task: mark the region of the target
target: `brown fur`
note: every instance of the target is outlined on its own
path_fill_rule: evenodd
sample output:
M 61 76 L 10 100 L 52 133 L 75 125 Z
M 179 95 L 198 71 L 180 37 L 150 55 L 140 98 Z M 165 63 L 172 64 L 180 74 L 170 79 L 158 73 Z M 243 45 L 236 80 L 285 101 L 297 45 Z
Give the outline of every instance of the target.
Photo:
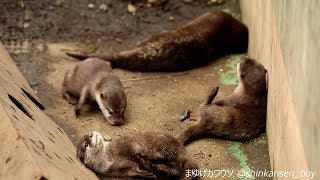
M 69 69 L 65 76 L 62 89 L 62 95 L 69 103 L 73 104 L 77 104 L 75 110 L 77 117 L 79 114 L 81 109 L 84 104 L 90 104 L 94 102 L 97 102 L 101 110 L 107 119 L 111 124 L 118 125 L 123 123 L 123 119 L 124 113 L 126 106 L 126 97 L 121 83 L 118 77 L 113 73 L 110 63 L 96 58 L 90 58 L 77 64 L 73 67 Z M 98 103 L 101 98 L 101 104 Z
M 106 177 L 126 178 L 153 179 L 157 178 L 160 179 L 196 179 L 196 177 L 186 177 L 185 173 L 187 169 L 198 169 L 197 165 L 188 157 L 186 150 L 181 143 L 169 134 L 149 131 L 150 132 L 141 132 L 117 138 L 111 141 L 104 141 L 98 132 L 93 132 L 83 137 L 80 142 L 77 149 L 77 157 L 88 167 L 97 173 Z
M 217 57 L 229 53 L 235 53 L 244 52 L 247 50 L 248 38 L 248 29 L 244 24 L 228 14 L 220 11 L 214 11 L 205 13 L 194 20 L 183 26 L 171 31 L 157 33 L 148 38 L 131 50 L 123 51 L 115 55 L 85 55 L 74 53 L 66 53 L 69 55 L 79 59 L 83 59 L 95 56 L 111 62 L 112 66 L 114 67 L 136 71 L 174 71 L 190 69 L 197 66 L 205 64 Z
M 218 92 L 218 87 L 214 87 L 206 102 L 201 105 L 199 109 L 199 113 L 201 118 L 198 124 L 190 127 L 179 136 L 179 139 L 184 145 L 194 140 L 206 137 L 215 137 L 229 140 L 242 141 L 250 140 L 258 135 L 265 130 L 266 120 L 266 106 L 267 100 L 266 77 L 266 71 L 264 67 L 255 60 L 248 58 L 242 58 L 238 63 L 238 73 L 239 85 L 231 95 L 224 99 L 213 101 Z

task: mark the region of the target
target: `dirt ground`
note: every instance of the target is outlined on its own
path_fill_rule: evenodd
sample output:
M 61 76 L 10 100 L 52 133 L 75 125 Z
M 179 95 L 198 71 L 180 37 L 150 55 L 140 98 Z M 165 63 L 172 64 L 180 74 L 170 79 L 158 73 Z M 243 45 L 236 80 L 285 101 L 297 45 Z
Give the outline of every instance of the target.
M 159 5 L 146 3 L 149 1 L 131 1 L 137 10 L 134 15 L 127 11 L 129 1 L 123 0 L 59 0 L 23 1 L 1 0 L 0 9 L 3 13 L 0 17 L 0 34 L 1 40 L 14 59 L 17 65 L 46 108 L 45 112 L 66 132 L 76 146 L 81 137 L 91 131 L 96 130 L 112 138 L 137 131 L 149 130 L 166 131 L 176 136 L 184 129 L 197 122 L 197 108 L 205 99 L 211 87 L 218 85 L 220 89 L 217 98 L 225 97 L 232 92 L 236 84 L 235 67 L 236 62 L 241 55 L 226 56 L 214 61 L 207 66 L 183 72 L 169 73 L 148 73 L 132 72 L 119 69 L 115 69 L 115 73 L 119 76 L 124 86 L 128 101 L 125 124 L 119 127 L 111 126 L 99 111 L 82 113 L 78 119 L 74 114 L 74 107 L 61 98 L 61 86 L 65 72 L 78 61 L 64 55 L 65 50 L 85 50 L 89 52 L 118 51 L 131 48 L 140 40 L 152 33 L 172 29 L 185 23 L 208 10 L 220 9 L 240 18 L 240 13 L 238 1 L 230 0 L 218 5 L 208 5 L 209 0 L 171 0 Z M 215 177 L 221 179 L 238 179 L 236 172 L 242 170 L 247 172 L 251 170 L 270 170 L 267 138 L 265 133 L 258 138 L 246 143 L 233 142 L 214 139 L 204 139 L 191 143 L 187 148 L 192 157 L 199 165 L 201 170 L 227 170 L 227 175 L 215 173 L 211 178 L 207 173 L 203 179 L 210 179 Z M 190 118 L 184 122 L 179 122 L 179 117 L 183 109 L 190 109 L 192 113 Z M 242 177 L 240 179 L 254 179 L 254 176 Z M 264 179 L 256 177 L 255 179 Z

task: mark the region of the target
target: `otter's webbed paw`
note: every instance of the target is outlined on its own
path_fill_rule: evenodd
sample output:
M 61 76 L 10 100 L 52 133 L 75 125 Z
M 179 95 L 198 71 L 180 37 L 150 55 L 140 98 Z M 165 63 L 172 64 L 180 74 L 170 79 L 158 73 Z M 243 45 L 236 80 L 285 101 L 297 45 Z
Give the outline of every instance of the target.
M 150 179 L 157 179 L 157 177 L 152 173 L 147 171 L 141 170 L 140 169 L 134 172 L 132 172 L 132 176 L 131 177 L 135 178 Z
M 67 103 L 74 105 L 78 103 L 78 98 L 77 98 L 70 94 L 66 92 L 67 93 L 64 93 L 63 97 L 69 102 Z

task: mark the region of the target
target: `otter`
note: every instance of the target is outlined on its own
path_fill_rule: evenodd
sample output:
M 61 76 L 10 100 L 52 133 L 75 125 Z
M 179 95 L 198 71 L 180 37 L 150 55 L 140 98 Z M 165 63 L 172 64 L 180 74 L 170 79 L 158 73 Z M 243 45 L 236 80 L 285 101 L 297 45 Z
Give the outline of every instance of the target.
M 246 52 L 248 44 L 248 29 L 243 23 L 226 13 L 219 11 L 215 11 L 205 13 L 194 20 L 174 30 L 170 31 L 157 33 L 139 43 L 136 47 L 130 50 L 126 50 L 116 54 L 98 55 L 87 55 L 69 52 L 65 53 L 68 55 L 82 60 L 91 57 L 98 57 L 110 62 L 112 67 L 135 71 L 154 71 L 158 72 L 179 71 L 191 69 L 195 67 L 209 63 L 213 59 L 225 54 L 234 53 Z
M 243 57 L 238 61 L 237 68 L 237 74 L 239 82 L 233 93 L 224 99 L 213 101 L 218 92 L 219 87 L 214 87 L 207 99 L 199 108 L 200 119 L 199 123 L 186 129 L 186 130 L 181 133 L 178 139 L 185 145 L 193 141 L 194 140 L 206 137 L 212 137 L 235 141 L 245 141 L 250 140 L 256 137 L 265 130 L 266 124 L 267 93 L 266 82 L 266 76 L 267 70 L 260 63 L 253 59 L 247 57 Z
M 77 148 L 77 158 L 89 168 L 98 174 L 105 178 L 148 179 L 197 179 L 197 177 L 191 177 L 186 174 L 186 170 L 198 169 L 198 167 L 188 156 L 185 148 L 179 141 L 169 134 L 152 131 L 144 132 L 139 132 L 124 136 L 119 137 L 110 141 L 105 141 L 100 133 L 94 131 L 82 137 Z
M 114 74 L 109 62 L 100 59 L 94 58 L 90 58 L 78 63 L 73 67 L 69 69 L 65 76 L 62 88 L 62 96 L 71 104 L 76 104 L 75 112 L 76 116 L 78 116 L 84 104 L 92 104 L 96 102 L 101 110 L 106 119 L 113 125 L 120 125 L 124 123 L 124 114 L 126 107 L 126 98 L 123 87 L 121 83 L 119 78 Z

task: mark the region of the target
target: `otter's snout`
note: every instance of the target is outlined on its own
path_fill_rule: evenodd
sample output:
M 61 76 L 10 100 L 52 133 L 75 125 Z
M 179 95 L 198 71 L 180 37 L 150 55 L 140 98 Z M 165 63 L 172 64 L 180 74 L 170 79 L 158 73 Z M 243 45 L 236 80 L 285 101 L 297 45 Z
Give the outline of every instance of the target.
M 252 59 L 247 56 L 243 56 L 240 58 L 239 59 L 237 62 L 238 64 L 242 61 L 244 60 L 250 59 Z
M 124 118 L 123 117 L 111 116 L 106 119 L 113 125 L 118 126 L 124 124 Z

